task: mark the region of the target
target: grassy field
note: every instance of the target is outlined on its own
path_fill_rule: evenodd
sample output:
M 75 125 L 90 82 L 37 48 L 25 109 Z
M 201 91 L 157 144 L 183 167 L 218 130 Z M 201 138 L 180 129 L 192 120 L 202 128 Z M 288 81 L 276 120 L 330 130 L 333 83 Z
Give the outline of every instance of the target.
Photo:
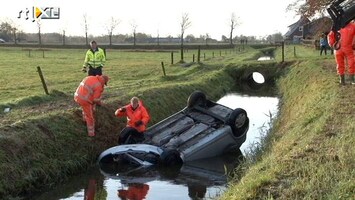
M 75 174 L 95 163 L 98 154 L 107 148 L 116 144 L 119 132 L 125 125 L 125 120 L 115 118 L 113 114 L 117 108 L 129 102 L 130 98 L 134 95 L 141 97 L 152 114 L 152 124 L 184 107 L 189 94 L 197 89 L 208 92 L 208 97 L 212 99 L 218 98 L 234 86 L 234 80 L 225 72 L 224 68 L 229 62 L 224 60 L 242 60 L 255 56 L 259 51 L 250 48 L 242 52 L 221 52 L 221 57 L 217 50 L 213 59 L 212 51 L 203 53 L 210 54 L 210 58 L 206 57 L 202 64 L 195 64 L 191 63 L 193 51 L 186 52 L 186 61 L 191 67 L 183 67 L 179 64 L 170 65 L 166 64 L 166 77 L 162 76 L 161 62 L 170 63 L 170 52 L 139 52 L 107 51 L 108 62 L 104 72 L 110 76 L 111 80 L 103 95 L 107 106 L 97 108 L 96 117 L 97 121 L 96 128 L 98 137 L 92 138 L 87 137 L 85 125 L 81 121 L 81 112 L 73 100 L 73 93 L 85 74 L 80 71 L 84 52 L 80 50 L 59 50 L 53 49 L 45 53 L 44 59 L 41 52 L 32 52 L 31 57 L 24 51 L 18 48 L 3 49 L 1 51 L 5 59 L 1 61 L 0 68 L 2 74 L 9 74 L 1 79 L 0 146 L 0 198 L 4 195 L 26 196 L 39 189 L 43 189 L 44 185 L 51 187 L 56 183 L 66 180 L 70 175 Z M 45 96 L 35 66 L 41 66 L 51 94 Z M 11 107 L 11 112 L 7 113 L 2 112 L 7 107 Z
M 66 49 L 52 49 L 44 52 L 45 56 L 44 59 L 42 51 L 31 51 L 31 57 L 28 56 L 28 50 L 24 51 L 20 48 L 0 48 L 0 52 L 3 58 L 0 62 L 0 73 L 3 75 L 0 81 L 0 89 L 1 95 L 0 104 L 15 102 L 32 95 L 41 95 L 44 93 L 37 71 L 36 67 L 40 66 L 44 74 L 49 90 L 55 90 L 62 91 L 66 93 L 73 93 L 80 82 L 86 75 L 81 70 L 86 50 Z M 195 78 L 195 72 L 199 70 L 195 68 L 183 68 L 178 65 L 171 66 L 171 54 L 169 51 L 165 52 L 151 52 L 107 50 L 107 61 L 104 69 L 104 73 L 108 74 L 111 78 L 110 84 L 107 88 L 109 94 L 116 95 L 149 87 L 156 86 L 157 81 L 167 81 L 160 84 L 164 84 L 170 80 L 174 81 L 171 83 L 176 83 L 189 81 Z M 233 57 L 229 55 L 243 54 L 243 52 L 237 52 L 228 50 L 211 50 L 201 51 L 201 61 L 214 65 L 221 65 L 220 61 L 227 57 L 234 61 L 239 58 L 245 58 L 240 56 Z M 197 61 L 197 50 L 190 50 L 184 55 L 186 63 L 191 63 L 193 58 L 193 54 L 195 54 L 195 61 Z M 174 64 L 180 60 L 180 52 L 174 51 Z M 167 77 L 162 77 L 162 69 L 161 62 L 165 63 Z M 214 52 L 214 60 L 212 58 Z
M 239 169 L 245 172 L 241 179 L 237 178 L 233 179 L 228 192 L 223 195 L 222 199 L 355 199 L 355 150 L 353 146 L 355 139 L 354 135 L 355 131 L 355 86 L 349 85 L 344 87 L 338 86 L 338 78 L 336 74 L 334 59 L 331 55 L 320 57 L 318 53 L 310 49 L 297 47 L 296 62 L 288 70 L 287 75 L 280 79 L 278 83 L 281 100 L 282 100 L 280 114 L 269 137 L 265 139 L 264 147 L 258 153 L 263 155 L 256 161 L 252 157 Z M 288 48 L 286 52 L 289 56 L 293 55 L 293 48 Z
M 0 52 L 4 59 L 0 61 L 0 72 L 3 76 L 0 85 L 0 178 L 0 198 L 4 195 L 28 195 L 48 184 L 50 188 L 94 163 L 98 153 L 116 143 L 118 132 L 125 124 L 124 120 L 114 118 L 113 113 L 116 108 L 127 103 L 133 94 L 141 97 L 153 115 L 152 124 L 185 106 L 187 96 L 196 89 L 208 92 L 208 98 L 216 99 L 232 89 L 236 85 L 232 74 L 238 74 L 241 68 L 261 67 L 266 68 L 274 66 L 284 70 L 285 74 L 278 82 L 281 101 L 280 114 L 270 135 L 265 141 L 258 155 L 246 160 L 237 173 L 242 175 L 230 180 L 230 189 L 220 198 L 225 199 L 350 199 L 355 195 L 354 186 L 354 150 L 351 146 L 354 142 L 354 88 L 350 86 L 338 87 L 334 58 L 330 55 L 321 57 L 313 49 L 296 46 L 296 54 L 293 46 L 286 46 L 286 63 L 280 65 L 282 51 L 278 47 L 275 52 L 275 60 L 262 64 L 254 59 L 264 54 L 260 51 L 274 49 L 256 49 L 248 47 L 243 51 L 217 50 L 202 51 L 203 64 L 191 63 L 193 54 L 197 55 L 197 51 L 186 52 L 185 60 L 191 67 L 183 67 L 179 64 L 170 65 L 170 52 L 135 52 L 107 50 L 107 65 L 103 71 L 112 78 L 104 94 L 106 106 L 97 108 L 97 137 L 93 139 L 86 136 L 86 130 L 80 119 L 80 111 L 72 99 L 72 94 L 85 74 L 80 71 L 85 51 L 77 50 L 52 49 L 45 52 L 45 59 L 40 51 L 31 51 L 31 57 L 19 48 L 0 48 Z M 51 94 L 45 96 L 36 70 L 36 66 L 41 66 Z M 162 75 L 161 62 L 165 62 L 167 77 Z M 11 113 L 3 113 L 4 107 L 12 107 Z M 179 52 L 174 52 L 175 63 L 179 60 Z

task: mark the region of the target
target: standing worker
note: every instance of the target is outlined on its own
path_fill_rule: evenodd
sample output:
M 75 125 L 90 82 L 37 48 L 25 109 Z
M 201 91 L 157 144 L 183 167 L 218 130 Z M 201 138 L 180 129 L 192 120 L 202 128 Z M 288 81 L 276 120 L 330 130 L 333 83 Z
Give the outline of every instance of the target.
M 124 128 L 121 132 L 119 138 L 119 144 L 127 143 L 125 141 L 129 138 L 133 139 L 136 142 L 142 141 L 144 140 L 144 136 L 143 134 L 146 129 L 146 126 L 150 119 L 150 117 L 148 113 L 146 108 L 143 105 L 142 101 L 140 101 L 137 97 L 133 97 L 128 105 L 125 106 L 120 108 L 115 111 L 115 116 L 120 117 L 126 116 L 127 118 L 127 127 Z
M 353 49 L 353 45 L 355 34 L 355 23 L 351 22 L 350 23 L 345 26 L 345 27 L 340 29 L 340 34 L 341 38 L 337 43 L 336 38 L 336 32 L 335 34 L 332 30 L 328 35 L 328 39 L 330 47 L 332 47 L 335 51 L 335 56 L 337 64 L 337 72 L 340 78 L 340 83 L 341 85 L 345 85 L 345 58 L 347 61 L 348 65 L 349 69 L 348 69 L 350 77 L 351 83 L 351 84 L 355 84 L 355 80 L 354 76 L 355 72 L 355 61 Z
M 102 105 L 101 99 L 101 95 L 104 90 L 104 85 L 108 85 L 107 84 L 109 80 L 109 77 L 105 75 L 100 76 L 96 75 L 98 76 L 88 76 L 82 80 L 82 81 L 78 87 L 74 95 L 74 100 L 82 107 L 83 119 L 85 119 L 87 127 L 88 136 L 93 137 L 91 136 L 95 136 L 95 124 L 94 115 L 95 105 Z
M 103 50 L 103 49 L 97 47 L 97 45 L 96 41 L 91 41 L 90 43 L 90 47 L 91 47 L 86 53 L 86 54 L 83 67 L 82 70 L 83 72 L 88 72 L 88 75 L 91 76 L 102 75 L 102 69 L 104 65 L 106 60 L 104 51 Z M 89 68 L 88 71 L 87 71 L 87 67 Z
M 322 33 L 320 40 L 320 55 L 322 55 L 323 50 L 324 52 L 324 54 L 327 55 L 327 49 L 328 45 L 327 36 L 326 37 L 325 33 Z

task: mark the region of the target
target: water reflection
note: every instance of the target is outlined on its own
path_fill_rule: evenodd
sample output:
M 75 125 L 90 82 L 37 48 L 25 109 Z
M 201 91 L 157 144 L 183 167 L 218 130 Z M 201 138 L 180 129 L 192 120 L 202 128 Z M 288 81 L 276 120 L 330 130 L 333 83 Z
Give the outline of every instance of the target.
M 117 194 L 120 199 L 124 200 L 128 199 L 133 200 L 141 200 L 145 199 L 149 189 L 149 185 L 142 183 L 128 183 L 128 187 L 127 189 L 121 188 L 123 189 L 119 189 Z
M 243 157 L 240 151 L 236 151 L 222 156 L 185 163 L 178 168 L 158 168 L 154 166 L 133 168 L 129 166 L 122 166 L 114 164 L 101 165 L 99 169 L 95 168 L 90 171 L 88 175 L 75 177 L 70 181 L 64 185 L 58 186 L 56 190 L 41 195 L 34 198 L 40 200 L 50 199 L 73 200 L 81 200 L 86 199 L 90 200 L 119 199 L 135 200 L 148 199 L 158 200 L 175 199 L 212 199 L 221 195 L 226 188 L 227 178 L 231 176 L 233 171 Z
M 258 142 L 261 133 L 269 128 L 269 124 L 270 118 L 276 115 L 277 111 L 278 99 L 275 97 L 262 97 L 243 95 L 236 93 L 232 93 L 220 99 L 218 103 L 225 105 L 233 109 L 238 107 L 246 110 L 250 121 L 250 127 L 248 132 L 246 141 L 237 152 L 233 152 L 222 156 L 184 163 L 181 167 L 165 169 L 154 167 L 145 168 L 147 167 L 131 168 L 130 166 L 108 165 L 101 166 L 100 169 L 95 168 L 82 175 L 73 178 L 69 181 L 53 190 L 31 199 L 45 200 L 50 199 L 74 200 L 93 199 L 97 200 L 126 199 L 151 199 L 155 200 L 178 199 L 215 199 L 225 191 L 228 177 L 232 175 L 233 170 L 238 166 L 239 162 L 243 157 L 241 151 L 246 152 L 253 144 Z
M 242 108 L 246 110 L 250 121 L 249 131 L 248 131 L 246 140 L 240 148 L 243 153 L 248 152 L 250 147 L 260 142 L 261 134 L 265 134 L 270 127 L 270 120 L 277 115 L 278 110 L 278 106 L 279 100 L 275 97 L 259 97 L 255 96 L 243 95 L 236 93 L 232 93 L 225 96 L 217 102 L 221 104 L 229 107 L 233 109 L 238 108 Z
M 176 168 L 158 168 L 154 166 L 146 167 L 141 166 L 136 168 L 133 168 L 129 166 L 122 166 L 115 164 L 109 164 L 101 165 L 100 169 L 101 173 L 107 178 L 105 186 L 108 188 L 124 188 L 122 189 L 118 189 L 119 197 L 130 196 L 136 195 L 136 198 L 144 196 L 148 199 L 189 199 L 214 198 L 221 194 L 225 190 L 228 177 L 242 158 L 240 151 L 238 151 L 219 157 L 211 158 L 185 163 L 180 167 Z M 108 192 L 109 195 L 107 199 L 111 199 L 110 192 Z M 138 183 L 139 188 L 136 187 Z M 131 186 L 136 186 L 135 188 Z
M 258 57 L 257 61 L 266 61 L 273 60 L 273 58 L 269 56 L 263 56 L 259 58 Z

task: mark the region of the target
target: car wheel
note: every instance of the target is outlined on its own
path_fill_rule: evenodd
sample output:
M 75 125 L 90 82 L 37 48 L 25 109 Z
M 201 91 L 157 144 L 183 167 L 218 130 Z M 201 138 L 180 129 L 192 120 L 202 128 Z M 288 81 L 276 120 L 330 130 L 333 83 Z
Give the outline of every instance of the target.
M 248 128 L 249 124 L 249 119 L 245 110 L 240 108 L 236 108 L 238 109 L 233 110 L 229 117 L 228 122 L 232 130 L 234 135 L 237 137 L 241 136 L 246 130 Z
M 173 149 L 166 149 L 168 150 L 164 150 L 160 157 L 160 162 L 162 166 L 178 166 L 183 164 L 183 160 L 181 159 L 180 154 L 177 150 Z
M 187 101 L 187 107 L 192 107 L 196 105 L 200 106 L 204 106 L 206 103 L 206 96 L 203 92 L 199 91 L 196 91 L 192 93 L 189 97 Z

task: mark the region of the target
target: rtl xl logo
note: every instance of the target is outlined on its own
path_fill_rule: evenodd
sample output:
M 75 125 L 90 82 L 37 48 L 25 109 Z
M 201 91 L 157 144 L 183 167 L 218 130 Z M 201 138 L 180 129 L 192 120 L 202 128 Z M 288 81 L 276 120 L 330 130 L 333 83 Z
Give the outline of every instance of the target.
M 59 19 L 60 17 L 60 8 L 58 7 L 32 7 L 31 11 L 32 21 L 33 22 L 37 19 Z M 26 16 L 24 17 L 27 21 L 30 18 L 29 13 L 30 13 L 30 9 L 26 8 L 24 12 L 24 10 L 19 11 L 18 19 L 19 17 L 19 19 L 23 17 L 24 14 Z

